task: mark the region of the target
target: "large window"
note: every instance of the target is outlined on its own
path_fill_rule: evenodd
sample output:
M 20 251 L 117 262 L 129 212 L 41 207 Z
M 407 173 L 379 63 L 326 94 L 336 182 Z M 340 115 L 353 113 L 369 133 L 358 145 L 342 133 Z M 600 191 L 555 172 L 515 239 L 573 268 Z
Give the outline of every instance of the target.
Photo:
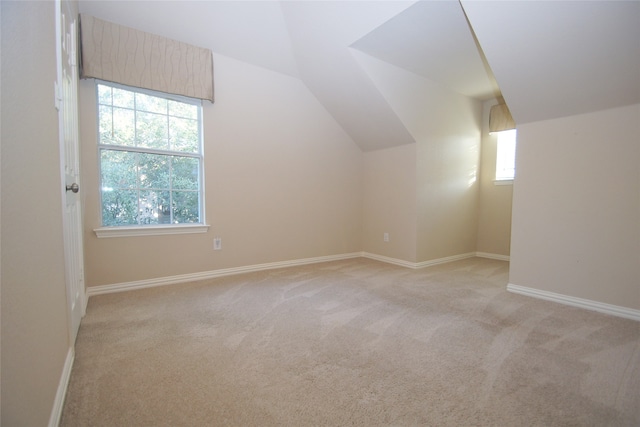
M 513 180 L 515 175 L 516 134 L 516 129 L 497 132 L 497 146 L 496 169 L 495 181 L 506 181 Z
M 204 224 L 202 180 L 203 175 L 202 128 L 202 101 L 102 82 L 97 83 L 101 203 L 102 223 L 104 227 L 191 224 Z

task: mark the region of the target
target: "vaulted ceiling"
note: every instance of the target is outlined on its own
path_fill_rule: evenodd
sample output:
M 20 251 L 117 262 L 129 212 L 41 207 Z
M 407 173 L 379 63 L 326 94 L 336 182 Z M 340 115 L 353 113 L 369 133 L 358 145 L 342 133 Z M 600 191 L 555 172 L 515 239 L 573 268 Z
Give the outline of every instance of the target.
M 494 2 L 462 0 L 464 8 L 516 122 L 525 123 L 591 112 L 640 102 L 640 1 L 516 1 Z
M 518 124 L 640 102 L 640 2 L 545 2 L 449 0 L 443 1 L 411 1 L 393 0 L 361 1 L 94 1 L 80 0 L 80 12 L 110 21 L 210 49 L 214 52 L 301 79 L 310 90 L 364 151 L 379 149 L 413 142 L 413 137 L 367 75 L 364 62 L 356 58 L 365 54 L 409 71 L 469 97 L 484 101 L 503 94 Z

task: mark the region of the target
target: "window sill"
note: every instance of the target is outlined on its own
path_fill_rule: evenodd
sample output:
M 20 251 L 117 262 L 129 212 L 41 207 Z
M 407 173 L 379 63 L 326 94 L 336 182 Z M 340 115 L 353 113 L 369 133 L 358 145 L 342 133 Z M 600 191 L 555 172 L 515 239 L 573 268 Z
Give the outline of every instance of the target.
M 494 185 L 500 186 L 501 185 L 512 185 L 513 183 L 513 179 L 502 179 L 500 180 L 495 180 L 493 181 Z
M 199 224 L 185 224 L 181 225 L 150 226 L 140 227 L 102 227 L 93 230 L 98 238 L 125 237 L 160 235 L 187 234 L 205 233 L 208 231 L 209 225 Z

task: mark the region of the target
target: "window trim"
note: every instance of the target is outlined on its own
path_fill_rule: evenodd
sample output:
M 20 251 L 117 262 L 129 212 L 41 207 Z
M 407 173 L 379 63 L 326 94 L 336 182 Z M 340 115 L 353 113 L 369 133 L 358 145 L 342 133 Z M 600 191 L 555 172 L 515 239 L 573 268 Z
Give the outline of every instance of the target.
M 98 238 L 128 237 L 141 236 L 162 235 L 185 234 L 192 234 L 207 233 L 210 226 L 206 224 L 176 224 L 172 225 L 160 225 L 138 226 L 125 226 L 103 227 L 97 228 L 93 230 Z
M 125 237 L 159 235 L 207 233 L 210 226 L 206 222 L 205 195 L 205 170 L 204 163 L 205 159 L 203 129 L 203 104 L 201 99 L 192 98 L 141 88 L 133 87 L 112 82 L 95 79 L 94 83 L 95 93 L 97 143 L 96 147 L 98 153 L 104 149 L 167 155 L 177 155 L 187 157 L 198 158 L 201 164 L 199 175 L 199 205 L 200 223 L 183 223 L 165 224 L 101 226 L 93 230 L 98 238 Z M 98 85 L 102 85 L 156 97 L 161 97 L 171 100 L 190 104 L 198 106 L 198 121 L 200 136 L 199 153 L 177 152 L 127 146 L 100 144 Z M 102 225 L 102 208 L 101 173 L 102 163 L 98 155 L 98 184 L 100 221 Z

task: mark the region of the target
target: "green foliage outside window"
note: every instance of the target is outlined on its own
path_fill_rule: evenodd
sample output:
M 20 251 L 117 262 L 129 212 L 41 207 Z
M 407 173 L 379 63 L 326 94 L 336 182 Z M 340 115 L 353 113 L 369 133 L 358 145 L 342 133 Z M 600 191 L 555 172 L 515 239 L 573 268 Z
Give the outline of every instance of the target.
M 200 223 L 201 200 L 200 181 L 202 164 L 199 105 L 128 90 L 99 83 L 97 87 L 102 207 L 102 226 Z

